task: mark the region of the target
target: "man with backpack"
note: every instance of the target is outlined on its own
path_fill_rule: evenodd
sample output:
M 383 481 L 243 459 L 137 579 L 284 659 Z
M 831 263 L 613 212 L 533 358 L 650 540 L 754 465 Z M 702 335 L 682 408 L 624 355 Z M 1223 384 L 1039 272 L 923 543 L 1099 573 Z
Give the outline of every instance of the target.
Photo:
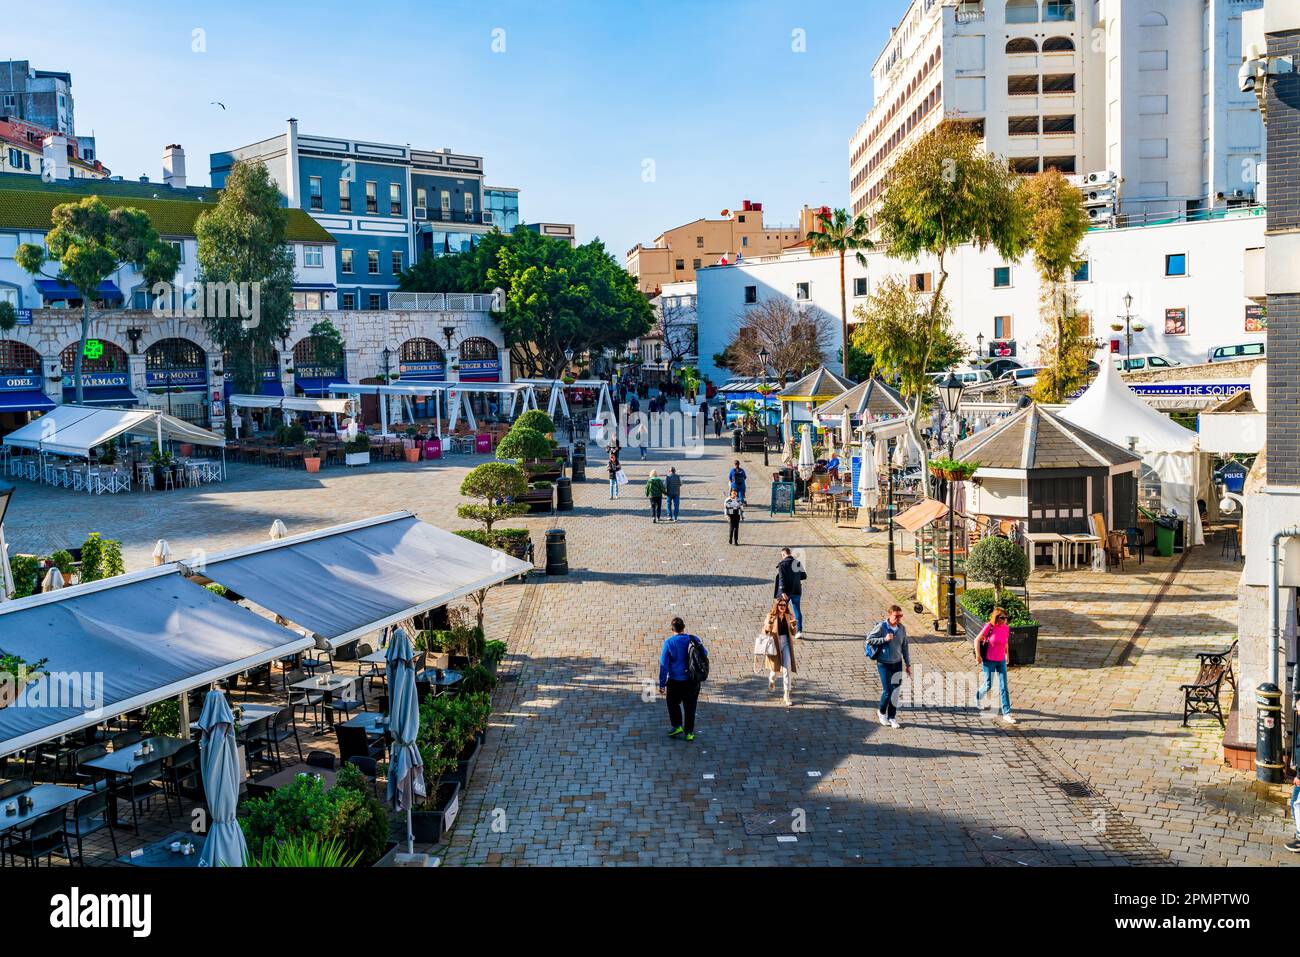
M 864 648 L 866 656 L 876 663 L 882 688 L 878 711 L 878 719 L 881 724 L 896 729 L 900 727 L 897 717 L 897 700 L 895 696 L 901 681 L 901 671 L 911 676 L 908 638 L 901 607 L 895 604 L 889 607 L 886 618 L 878 623 L 867 637 Z
M 788 597 L 791 610 L 794 614 L 799 632 L 796 637 L 801 639 L 803 622 L 801 610 L 802 587 L 803 581 L 807 579 L 807 574 L 802 564 L 793 556 L 790 548 L 786 547 L 781 550 L 781 557 L 776 570 L 773 599 L 780 599 L 783 595 Z
M 708 678 L 709 664 L 707 651 L 699 637 L 685 633 L 685 622 L 678 616 L 671 621 L 673 633 L 663 644 L 660 657 L 658 691 L 666 697 L 671 728 L 667 735 L 671 738 L 684 737 L 686 741 L 695 741 L 694 727 L 700 684 Z

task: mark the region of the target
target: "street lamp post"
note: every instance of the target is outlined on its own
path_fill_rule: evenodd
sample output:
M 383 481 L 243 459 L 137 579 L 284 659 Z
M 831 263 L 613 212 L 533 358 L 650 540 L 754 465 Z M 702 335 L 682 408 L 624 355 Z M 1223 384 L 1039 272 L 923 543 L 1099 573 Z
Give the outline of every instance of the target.
M 948 534 L 947 633 L 951 638 L 957 635 L 956 621 L 956 587 L 955 570 L 954 481 L 950 479 L 947 483 L 948 499 Z M 950 371 L 947 378 L 938 386 L 944 407 L 949 416 L 948 443 L 948 458 L 953 458 L 955 443 L 955 430 L 951 427 L 959 407 L 963 386 L 962 382 Z
M 1131 350 L 1133 333 L 1139 333 L 1145 330 L 1145 325 L 1131 314 L 1131 309 L 1133 298 L 1130 292 L 1124 296 L 1125 314 L 1118 318 L 1122 320 L 1126 343 L 1125 361 L 1124 366 L 1127 372 L 1131 367 Z M 1120 331 L 1118 323 L 1111 327 L 1116 331 Z
M 894 520 L 894 485 L 893 462 L 892 456 L 887 456 L 887 519 L 888 541 L 886 579 L 892 581 L 897 580 L 895 561 Z
M 760 348 L 758 357 L 762 366 L 763 388 L 760 394 L 761 400 L 760 424 L 763 434 L 764 468 L 769 467 L 768 446 L 767 440 L 768 396 L 767 390 L 768 384 L 768 361 L 771 354 L 764 348 Z

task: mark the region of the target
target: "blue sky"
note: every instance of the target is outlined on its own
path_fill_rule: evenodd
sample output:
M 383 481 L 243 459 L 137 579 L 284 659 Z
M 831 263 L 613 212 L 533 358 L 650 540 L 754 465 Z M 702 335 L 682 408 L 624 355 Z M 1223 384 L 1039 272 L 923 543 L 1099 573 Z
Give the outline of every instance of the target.
M 617 256 L 665 228 L 738 205 L 744 197 L 763 202 L 769 222 L 792 223 L 801 204 L 848 204 L 847 140 L 871 101 L 870 67 L 907 0 L 750 0 L 628 2 L 621 0 L 438 0 L 434 2 L 229 2 L 223 5 L 73 2 L 30 4 L 0 37 L 0 58 L 30 59 L 37 69 L 72 71 L 79 133 L 95 132 L 100 157 L 117 175 L 159 177 L 162 146 L 176 141 L 185 146 L 191 183 L 207 184 L 208 154 L 279 133 L 289 115 L 298 117 L 301 131 L 483 154 L 488 184 L 518 186 L 525 220 L 575 222 L 582 242 L 599 235 Z M 807 52 L 793 52 L 795 30 L 802 30 Z M 642 179 L 646 160 L 654 161 L 654 182 Z M 194 52 L 196 29 L 206 50 Z

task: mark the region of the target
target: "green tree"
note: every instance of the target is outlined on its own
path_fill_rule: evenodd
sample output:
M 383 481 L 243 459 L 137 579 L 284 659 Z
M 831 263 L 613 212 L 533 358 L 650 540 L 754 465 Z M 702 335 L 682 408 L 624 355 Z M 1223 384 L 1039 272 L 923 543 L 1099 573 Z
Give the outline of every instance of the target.
M 845 375 L 852 380 L 859 382 L 864 381 L 873 374 L 874 366 L 874 356 L 855 341 L 851 335 L 848 350 L 848 360 L 845 364 Z
M 932 385 L 930 373 L 954 363 L 965 351 L 965 346 L 954 333 L 946 299 L 937 293 L 929 295 L 913 290 L 907 281 L 896 275 L 886 277 L 876 284 L 866 304 L 856 308 L 853 344 L 870 358 L 874 372 L 894 382 L 910 409 L 910 428 L 917 445 L 925 457 L 925 444 L 920 440 L 919 423 L 924 402 Z
M 482 523 L 488 543 L 492 542 L 493 525 L 503 519 L 528 513 L 528 507 L 525 503 L 504 501 L 523 496 L 527 490 L 527 478 L 524 472 L 516 466 L 505 462 L 489 462 L 480 465 L 469 472 L 461 483 L 460 491 L 463 496 L 483 500 L 483 504 L 462 504 L 457 507 L 458 517 Z
M 148 286 L 174 278 L 179 262 L 179 251 L 162 241 L 145 211 L 130 207 L 110 209 L 97 195 L 76 202 L 58 205 L 51 212 L 52 227 L 46 235 L 44 246 L 24 243 L 18 247 L 15 258 L 21 268 L 33 276 L 43 275 L 65 281 L 77 289 L 82 299 L 81 335 L 73 371 L 77 403 L 83 402 L 82 366 L 92 315 L 92 305 L 100 284 L 126 266 L 134 267 Z M 44 271 L 47 264 L 57 265 L 57 273 L 52 277 Z
M 1040 354 L 1045 360 L 1033 388 L 1033 396 L 1040 402 L 1060 402 L 1085 379 L 1092 346 L 1085 324 L 1075 312 L 1075 298 L 1069 281 L 1080 262 L 1080 244 L 1089 226 L 1080 191 L 1071 185 L 1059 171 L 1052 169 L 1022 180 L 1017 191 L 1030 229 L 1030 251 L 1042 285 L 1041 308 L 1046 332 L 1040 343 Z
M 841 358 L 845 357 L 849 349 L 850 338 L 848 320 L 845 268 L 846 256 L 852 252 L 859 265 L 866 266 L 866 260 L 862 251 L 873 248 L 874 244 L 869 237 L 870 229 L 868 218 L 861 214 L 851 218 L 845 209 L 835 209 L 832 214 L 818 213 L 817 228 L 807 233 L 806 238 L 814 255 L 825 254 L 834 254 L 838 256 L 841 306 Z M 845 362 L 845 374 L 849 375 Z
M 556 426 L 553 420 L 547 413 L 537 409 L 531 409 L 521 414 L 511 428 L 529 428 L 545 435 L 555 432 Z
M 7 332 L 11 331 L 17 324 L 17 311 L 13 304 L 7 300 L 0 301 L 0 331 Z
M 1001 602 L 1003 589 L 1007 584 L 1023 582 L 1029 575 L 1029 560 L 1023 549 L 1006 538 L 991 535 L 981 538 L 972 549 L 966 563 L 966 573 L 971 580 L 988 582 L 994 585 L 995 599 Z
M 551 446 L 544 434 L 534 429 L 516 425 L 510 429 L 498 444 L 497 455 L 500 460 L 532 461 L 550 458 Z
M 204 283 L 257 283 L 259 308 L 255 317 L 249 319 L 238 314 L 223 316 L 204 314 L 205 331 L 223 348 L 236 392 L 253 394 L 257 391 L 261 366 L 274 349 L 276 341 L 288 336 L 292 320 L 293 254 L 287 239 L 288 215 L 280 205 L 279 189 L 262 163 L 241 161 L 232 168 L 217 205 L 199 218 L 197 225 L 199 279 Z

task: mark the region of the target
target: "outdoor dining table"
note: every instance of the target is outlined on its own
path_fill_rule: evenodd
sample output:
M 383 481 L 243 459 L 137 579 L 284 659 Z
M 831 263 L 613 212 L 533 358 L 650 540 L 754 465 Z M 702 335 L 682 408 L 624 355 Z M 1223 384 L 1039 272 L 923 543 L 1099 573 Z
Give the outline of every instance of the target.
M 72 786 L 45 783 L 41 783 L 24 792 L 0 800 L 0 834 L 23 828 L 45 814 L 65 808 L 91 793 L 87 790 Z M 20 796 L 32 799 L 32 806 L 27 810 L 10 814 L 6 809 L 12 804 L 16 806 Z
M 204 836 L 185 831 L 174 831 L 161 839 L 118 857 L 117 862 L 137 867 L 197 867 L 200 859 L 205 840 Z M 173 843 L 186 840 L 194 845 L 194 849 L 189 855 L 170 849 Z
M 428 683 L 440 688 L 446 688 L 458 684 L 462 679 L 461 672 L 448 669 L 434 669 L 430 668 L 417 675 L 417 683 Z
M 330 790 L 336 782 L 337 772 L 331 769 L 304 764 L 293 765 L 265 778 L 249 782 L 259 788 L 272 790 L 292 784 L 299 776 L 315 776 L 321 779 L 325 790 Z
M 1031 575 L 1034 569 L 1034 552 L 1037 545 L 1048 545 L 1052 547 L 1053 565 L 1058 571 L 1062 565 L 1062 554 L 1066 540 L 1061 534 L 1053 532 L 1026 532 L 1024 536 Z
M 108 753 L 79 763 L 78 767 L 106 777 L 130 775 L 138 768 L 149 763 L 170 757 L 192 743 L 189 739 L 167 736 L 154 736 Z M 153 750 L 142 756 L 137 753 L 145 742 L 151 743 Z
M 1085 533 L 1068 533 L 1061 536 L 1069 554 L 1068 563 L 1071 568 L 1078 567 L 1079 552 L 1089 546 L 1094 549 L 1101 544 L 1101 539 L 1096 535 Z
M 386 650 L 381 649 L 356 659 L 361 663 L 381 665 L 386 663 Z
M 284 708 L 273 706 L 249 704 L 240 706 L 240 713 L 235 722 L 238 730 L 243 731 L 251 724 L 263 718 L 272 717 L 279 713 Z M 191 731 L 197 731 L 201 728 L 197 720 L 190 723 Z
M 340 692 L 348 688 L 356 680 L 356 676 L 336 674 L 330 674 L 306 678 L 289 686 L 290 688 L 306 692 L 319 694 Z M 329 719 L 326 726 L 332 726 L 332 717 L 327 708 L 327 715 Z
M 381 737 L 388 732 L 388 720 L 387 715 L 381 712 L 364 712 L 339 725 L 342 727 L 363 728 L 370 737 Z

